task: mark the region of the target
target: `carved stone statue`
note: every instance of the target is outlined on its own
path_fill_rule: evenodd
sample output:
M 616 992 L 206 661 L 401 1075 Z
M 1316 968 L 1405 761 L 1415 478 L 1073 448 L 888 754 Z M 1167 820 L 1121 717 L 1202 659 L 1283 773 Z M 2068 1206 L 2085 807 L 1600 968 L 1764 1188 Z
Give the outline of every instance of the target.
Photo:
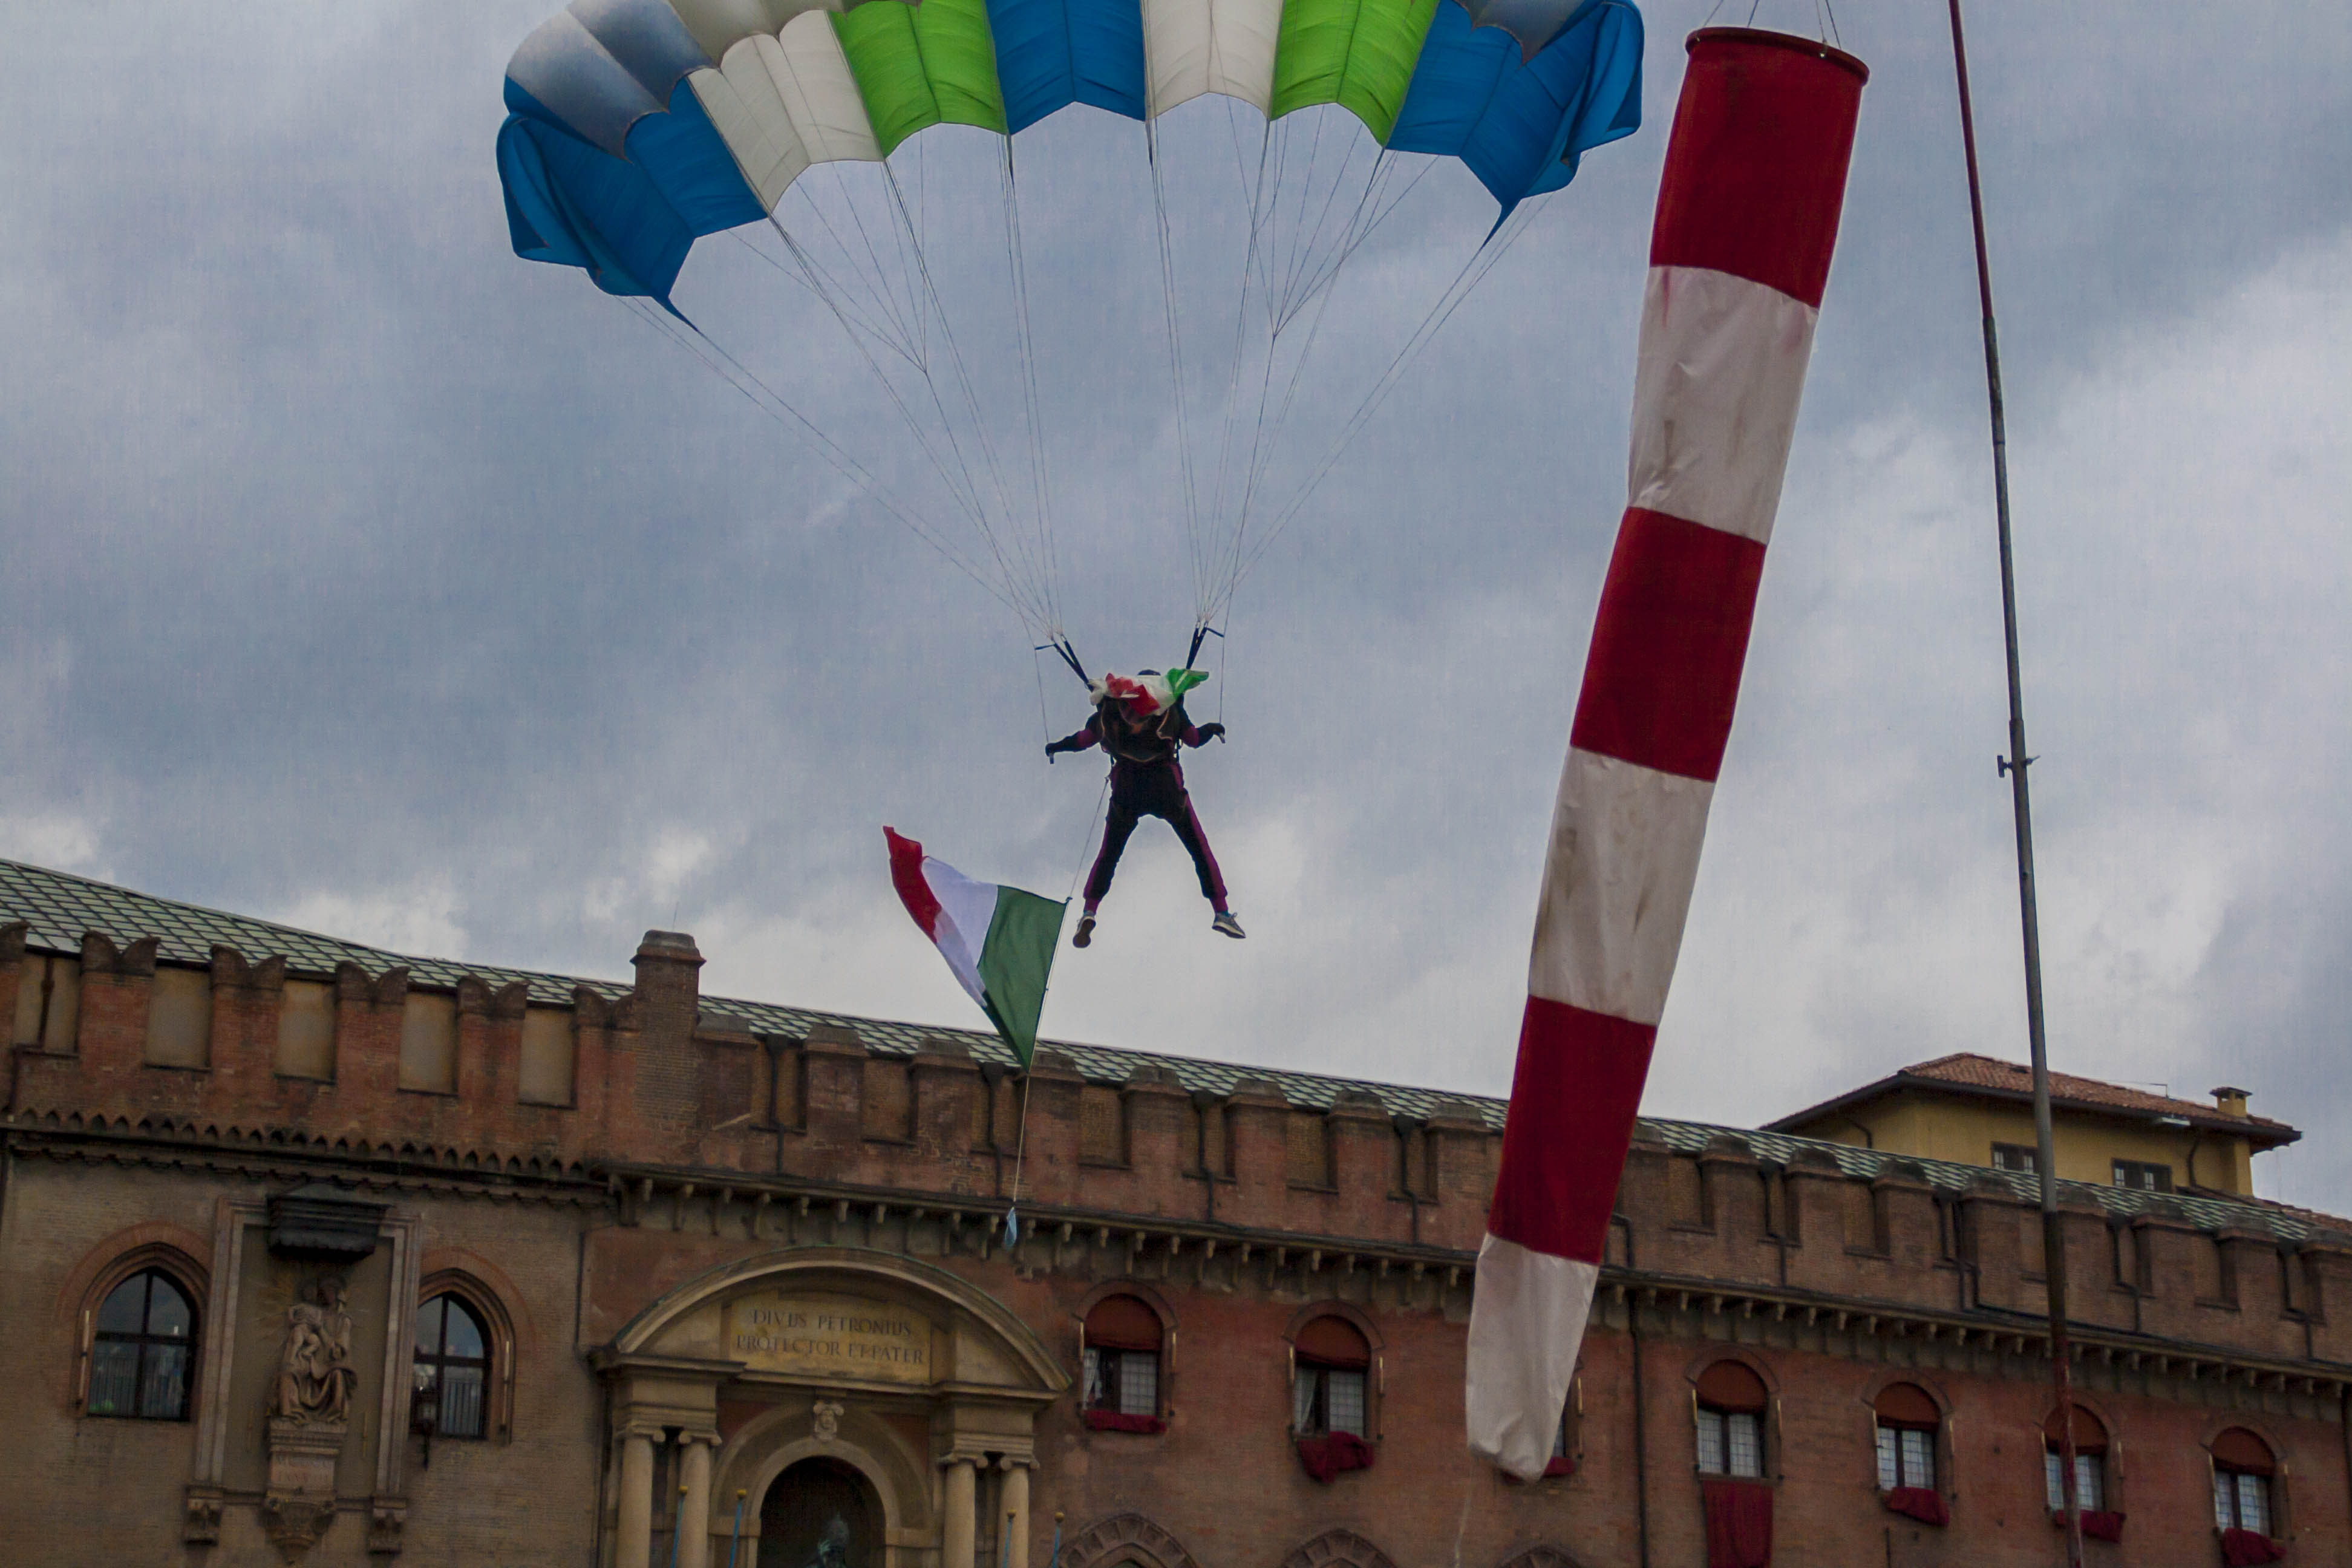
M 819 1542 L 815 1555 L 806 1568 L 850 1568 L 848 1553 L 852 1531 L 846 1521 L 836 1513 L 829 1521 Z
M 340 1279 L 329 1276 L 303 1288 L 302 1298 L 289 1309 L 287 1329 L 271 1415 L 296 1423 L 345 1425 L 358 1376 L 351 1363 L 352 1319 L 344 1305 L 344 1286 Z

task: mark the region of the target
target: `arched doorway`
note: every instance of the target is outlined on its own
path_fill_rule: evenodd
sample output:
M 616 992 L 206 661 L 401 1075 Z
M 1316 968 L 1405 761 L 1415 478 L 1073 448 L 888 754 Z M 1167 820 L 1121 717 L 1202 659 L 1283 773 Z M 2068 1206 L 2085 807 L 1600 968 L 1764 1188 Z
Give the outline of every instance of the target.
M 882 1509 L 871 1485 L 856 1468 L 834 1458 L 814 1457 L 787 1467 L 772 1483 L 761 1502 L 758 1568 L 882 1568 Z

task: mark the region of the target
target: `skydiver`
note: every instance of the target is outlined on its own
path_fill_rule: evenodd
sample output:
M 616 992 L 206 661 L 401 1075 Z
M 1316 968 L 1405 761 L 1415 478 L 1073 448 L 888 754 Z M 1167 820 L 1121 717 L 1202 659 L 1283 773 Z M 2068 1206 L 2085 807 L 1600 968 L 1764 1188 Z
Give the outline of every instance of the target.
M 1168 822 L 1192 857 L 1202 890 L 1213 908 L 1213 931 L 1238 940 L 1245 934 L 1228 907 L 1225 886 L 1190 800 L 1178 755 L 1180 746 L 1199 747 L 1225 733 L 1221 722 L 1194 726 L 1185 713 L 1181 697 L 1167 700 L 1168 682 L 1162 678 L 1149 685 L 1143 678 L 1160 678 L 1157 670 L 1144 670 L 1134 681 L 1114 675 L 1094 683 L 1090 695 L 1096 710 L 1084 728 L 1045 747 L 1050 763 L 1059 752 L 1076 752 L 1100 744 L 1112 757 L 1108 808 L 1100 849 L 1085 885 L 1082 916 L 1071 941 L 1079 949 L 1090 944 L 1100 902 L 1109 888 L 1127 841 L 1141 817 L 1151 815 Z

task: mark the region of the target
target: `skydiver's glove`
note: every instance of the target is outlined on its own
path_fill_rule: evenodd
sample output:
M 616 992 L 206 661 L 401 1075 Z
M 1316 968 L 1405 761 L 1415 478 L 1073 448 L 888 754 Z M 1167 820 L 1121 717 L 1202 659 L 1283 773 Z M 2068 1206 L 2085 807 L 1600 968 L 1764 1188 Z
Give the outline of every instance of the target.
M 1225 734 L 1225 728 L 1222 722 L 1213 722 L 1197 727 L 1203 741 L 1213 738 L 1223 740 Z
M 1059 741 L 1047 742 L 1044 748 L 1049 763 L 1053 763 L 1059 752 L 1071 749 Z

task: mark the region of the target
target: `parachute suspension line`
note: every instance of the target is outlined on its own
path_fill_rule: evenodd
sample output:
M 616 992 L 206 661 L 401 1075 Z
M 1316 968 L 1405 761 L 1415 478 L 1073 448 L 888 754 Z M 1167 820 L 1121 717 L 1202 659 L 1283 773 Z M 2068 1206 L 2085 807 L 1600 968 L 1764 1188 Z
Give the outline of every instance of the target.
M 955 462 L 953 473 L 930 436 L 908 406 L 898 385 L 877 362 L 865 340 L 856 332 L 840 304 L 828 291 L 818 290 L 898 414 L 944 484 L 988 543 L 1009 584 L 1015 580 L 994 537 L 970 468 L 953 439 L 952 427 L 946 432 Z M 806 253 L 798 241 L 772 213 L 768 221 L 797 260 L 808 267 Z M 917 364 L 937 403 L 937 394 L 927 369 Z
M 1348 138 L 1342 148 L 1339 166 L 1333 174 L 1314 225 L 1295 249 L 1295 265 L 1286 280 L 1284 296 L 1275 331 L 1279 334 L 1280 323 L 1295 312 L 1301 278 L 1311 278 L 1316 270 L 1316 249 L 1321 239 L 1342 185 L 1348 183 L 1347 175 L 1353 160 L 1355 142 Z M 1379 149 L 1374 155 L 1372 172 L 1366 184 L 1365 195 L 1387 165 L 1386 149 Z M 1349 220 L 1350 230 L 1362 207 L 1361 195 Z M 1312 198 L 1311 185 L 1307 196 Z
M 1274 541 L 1304 507 L 1309 497 L 1367 424 L 1411 363 L 1528 227 L 1529 206 L 1524 203 L 1486 237 L 1360 404 L 1323 458 L 1264 533 L 1234 574 L 1235 586 L 1252 570 Z
M 1381 155 L 1385 163 L 1366 184 L 1365 195 L 1343 235 L 1337 253 L 1307 282 L 1276 330 L 1286 325 L 1318 293 L 1335 282 L 1344 266 L 1436 164 L 1436 158 L 1424 158 L 1412 176 L 1394 196 L 1384 196 L 1386 187 L 1392 184 L 1397 163 L 1385 149 Z
M 1327 292 L 1320 297 L 1308 325 L 1307 335 L 1285 386 L 1283 398 L 1270 429 L 1265 425 L 1263 398 L 1259 412 L 1259 427 L 1253 441 L 1253 459 L 1227 558 L 1223 567 L 1221 597 L 1212 604 L 1207 614 L 1212 617 L 1223 617 L 1243 572 L 1251 516 L 1260 486 L 1280 446 L 1281 437 L 1305 377 L 1305 370 L 1317 342 L 1333 294 Z M 1268 375 L 1270 381 L 1275 343 L 1269 342 Z
M 1220 631 L 1219 635 L 1219 664 L 1217 682 L 1217 708 L 1216 721 L 1223 723 L 1225 712 L 1225 693 L 1229 683 L 1226 677 L 1226 668 L 1230 639 L 1225 632 Z
M 993 489 L 1009 524 L 1017 517 L 966 364 L 921 247 L 918 243 L 913 249 L 917 273 L 931 310 L 936 313 L 944 343 Z M 1059 633 L 1051 607 L 1050 576 L 1029 533 L 1012 527 L 1013 551 L 1025 561 L 1046 624 L 1041 628 L 1050 636 Z M 887 161 L 881 165 L 900 222 L 906 226 L 910 243 L 914 238 L 911 218 L 895 173 Z M 940 414 L 951 443 L 955 441 L 953 426 L 942 405 Z M 935 383 L 932 387 L 935 405 L 940 403 Z
M 1072 645 L 1066 637 L 1062 637 L 1038 646 L 1032 652 L 1055 651 L 1072 670 L 1082 683 L 1091 688 L 1092 680 L 1075 653 Z
M 845 262 L 845 282 L 834 278 L 830 271 L 810 262 L 811 268 L 845 300 L 856 297 L 866 307 L 866 314 L 888 321 L 892 333 L 878 332 L 919 369 L 923 363 L 901 305 L 887 286 L 888 279 L 873 250 L 856 210 L 854 195 L 837 166 L 824 170 L 860 237 L 868 260 L 861 269 L 854 250 L 817 196 L 815 180 L 794 182 L 788 194 L 795 194 Z M 769 222 L 782 229 L 781 221 L 772 210 Z
M 902 302 L 887 286 L 892 273 L 883 266 L 849 183 L 846 172 L 835 163 L 830 171 L 870 263 L 877 291 L 887 300 L 909 342 L 914 341 L 913 322 L 920 314 L 913 300 L 911 285 L 908 288 L 908 298 Z M 902 279 L 907 275 L 903 264 L 898 273 Z M 888 173 L 887 160 L 882 166 Z
M 786 266 L 747 237 L 741 228 L 728 231 L 729 237 L 788 280 L 823 300 L 830 301 L 826 285 L 831 283 L 830 276 L 816 267 L 813 258 L 796 258 L 794 266 Z M 893 353 L 907 360 L 910 367 L 920 368 L 918 360 L 892 334 L 873 322 L 871 317 L 837 285 L 833 285 L 834 296 L 842 310 L 854 317 L 857 325 Z
M 1168 331 L 1189 553 L 1192 560 L 1195 601 L 1201 601 L 1203 591 L 1202 563 L 1200 553 L 1201 523 L 1187 408 L 1180 315 L 1174 276 L 1171 235 L 1165 197 L 1164 179 L 1158 151 L 1155 121 L 1145 121 L 1148 162 L 1151 171 L 1163 290 L 1163 304 Z
M 1005 596 L 1026 625 L 1040 636 L 1051 632 L 1052 609 L 1045 602 L 1034 574 L 1024 574 L 1007 555 L 1005 545 L 992 524 L 985 503 L 928 365 L 912 360 L 939 416 L 949 453 L 943 457 L 938 441 L 910 408 L 898 384 L 877 360 L 833 294 L 820 288 L 819 291 L 939 477 L 980 534 L 1005 585 Z M 769 222 L 792 255 L 814 276 L 814 262 L 797 238 L 772 214 Z M 947 457 L 953 458 L 952 472 Z
M 1041 409 L 1025 267 L 1025 252 L 1020 221 L 1017 176 L 1013 139 L 1008 135 L 1003 141 L 1003 175 L 1004 187 L 1008 265 L 1013 282 L 1019 331 L 1037 528 L 1046 575 L 1047 601 L 1055 617 L 1055 632 L 1060 633 L 1057 546 Z
M 1037 656 L 1043 651 L 1042 647 L 1034 647 L 1033 652 L 1033 668 L 1040 707 L 1041 732 L 1046 742 L 1050 742 L 1053 738 L 1050 719 L 1045 701 L 1042 674 L 1042 661 Z
M 1313 128 L 1306 173 L 1299 184 L 1297 218 L 1292 228 L 1289 246 L 1282 267 L 1283 296 L 1286 296 L 1296 271 L 1297 259 L 1306 228 L 1306 215 L 1313 195 L 1316 172 L 1319 164 L 1319 153 L 1325 116 L 1313 116 Z M 1279 318 L 1279 298 L 1268 301 L 1270 323 Z
M 772 388 L 697 327 L 691 337 L 678 329 L 666 314 L 640 298 L 629 297 L 625 301 L 639 320 L 686 351 L 779 426 L 800 436 L 836 471 L 866 492 L 925 544 L 1024 620 L 1029 619 L 1023 607 L 955 549 L 916 519 L 873 474 Z
M 1205 638 L 1213 635 L 1223 642 L 1225 634 L 1201 621 L 1193 628 L 1183 668 L 1190 669 L 1197 668 L 1196 662 Z
M 1253 187 L 1242 160 L 1237 128 L 1234 134 L 1237 174 L 1250 201 L 1250 224 L 1234 308 L 1228 384 L 1223 404 L 1217 480 L 1211 511 L 1212 526 L 1222 532 L 1232 471 L 1246 338 L 1250 321 L 1249 300 L 1257 262 L 1261 227 L 1258 196 L 1263 190 L 1266 137 L 1261 137 L 1259 180 Z M 1214 596 L 1218 580 L 1210 573 L 1218 550 L 1212 553 L 1211 542 L 1204 539 L 1195 547 L 1195 627 L 1204 627 L 1212 617 L 1210 602 Z M 1268 339 L 1265 374 L 1261 378 L 1258 418 L 1262 420 L 1265 393 L 1265 379 L 1271 374 L 1273 344 Z M 1234 126 L 1237 108 L 1227 99 L 1229 127 Z M 1199 647 L 1199 633 L 1195 630 L 1194 653 Z

